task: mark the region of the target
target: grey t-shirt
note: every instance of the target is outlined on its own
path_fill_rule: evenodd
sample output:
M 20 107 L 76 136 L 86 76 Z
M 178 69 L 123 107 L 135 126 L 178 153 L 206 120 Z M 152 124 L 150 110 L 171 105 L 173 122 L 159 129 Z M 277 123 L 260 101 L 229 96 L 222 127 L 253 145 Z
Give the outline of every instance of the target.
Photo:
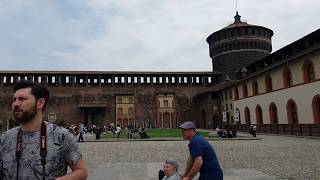
M 167 177 L 167 176 L 162 179 L 164 180 L 181 180 L 182 179 L 180 175 L 177 173 L 174 174 L 169 177 Z
M 75 163 L 81 159 L 81 155 L 78 144 L 76 142 L 75 138 L 66 129 L 51 123 L 47 123 L 47 129 L 48 133 L 47 152 L 45 170 L 46 179 L 50 180 L 67 174 L 67 166 Z M 19 176 L 19 180 L 42 180 L 42 176 L 43 168 L 41 164 L 41 160 L 39 142 L 39 130 L 34 132 L 24 132 L 22 135 L 22 155 L 20 161 Z M 17 135 L 20 127 L 11 129 L 3 134 L 0 139 L 0 180 L 16 180 L 17 165 L 17 161 L 15 156 L 16 150 Z

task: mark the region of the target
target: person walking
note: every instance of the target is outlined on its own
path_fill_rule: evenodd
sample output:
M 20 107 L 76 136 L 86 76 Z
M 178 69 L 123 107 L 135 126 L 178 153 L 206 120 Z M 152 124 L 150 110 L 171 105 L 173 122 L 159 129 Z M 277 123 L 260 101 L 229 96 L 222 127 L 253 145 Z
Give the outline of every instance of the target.
M 95 128 L 96 141 L 97 140 L 99 140 L 101 138 L 102 128 L 100 125 L 97 125 Z
M 253 137 L 253 125 L 251 124 L 249 128 L 249 132 Z
M 211 144 L 201 136 L 196 133 L 196 127 L 192 121 L 188 121 L 179 126 L 181 130 L 183 138 L 190 141 L 188 145 L 189 149 L 189 156 L 187 161 L 186 168 L 183 175 L 183 180 L 191 180 L 196 176 L 199 171 L 200 173 L 199 180 L 223 180 L 223 172 L 221 168 L 217 156 Z
M 117 124 L 116 130 L 117 138 L 119 139 L 121 131 L 121 127 L 118 125 Z
M 49 91 L 44 87 L 29 81 L 19 81 L 14 86 L 14 93 L 12 103 L 13 118 L 20 123 L 20 126 L 13 128 L 2 134 L 0 138 L 0 180 L 13 180 L 46 179 L 65 180 L 69 179 L 76 180 L 84 180 L 88 177 L 88 172 L 80 151 L 79 147 L 74 137 L 67 129 L 45 121 L 43 121 L 43 111 L 45 110 L 49 97 Z M 67 167 L 71 167 L 71 171 L 67 174 Z
M 84 132 L 84 126 L 81 122 L 79 125 L 79 135 L 78 142 L 84 142 L 83 136 Z
M 252 129 L 253 135 L 252 133 L 253 137 L 256 137 L 256 133 L 257 127 L 258 126 L 254 125 L 253 124 Z

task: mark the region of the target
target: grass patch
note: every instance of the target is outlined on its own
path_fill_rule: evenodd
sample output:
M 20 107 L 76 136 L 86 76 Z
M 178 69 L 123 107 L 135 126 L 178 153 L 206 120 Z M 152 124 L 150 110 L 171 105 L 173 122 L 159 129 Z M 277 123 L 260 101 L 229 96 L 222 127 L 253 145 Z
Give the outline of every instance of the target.
M 169 137 L 181 137 L 181 130 L 179 129 L 148 129 L 146 132 L 148 135 L 149 136 L 152 138 Z
M 181 134 L 181 130 L 179 129 L 150 129 L 146 130 L 147 135 L 151 138 L 182 138 Z M 102 137 L 100 138 L 117 138 L 117 135 L 113 134 L 105 134 L 100 136 Z M 122 129 L 120 134 L 120 138 L 127 138 L 127 131 L 124 129 Z M 199 132 L 201 136 L 206 137 L 210 136 L 209 135 L 209 132 L 202 131 L 200 132 Z
M 117 135 L 112 133 L 107 134 L 105 133 L 106 134 L 101 134 L 101 138 L 104 138 L 111 139 L 109 138 L 114 139 L 112 138 L 116 139 L 117 137 Z M 119 138 L 127 138 L 127 134 L 126 130 L 121 130 Z
M 149 129 L 149 130 L 145 132 L 152 138 L 169 137 L 182 137 L 181 134 L 181 130 L 179 129 Z M 205 132 L 201 131 L 202 132 L 199 132 L 201 136 L 206 137 L 210 136 L 209 135 L 209 132 Z

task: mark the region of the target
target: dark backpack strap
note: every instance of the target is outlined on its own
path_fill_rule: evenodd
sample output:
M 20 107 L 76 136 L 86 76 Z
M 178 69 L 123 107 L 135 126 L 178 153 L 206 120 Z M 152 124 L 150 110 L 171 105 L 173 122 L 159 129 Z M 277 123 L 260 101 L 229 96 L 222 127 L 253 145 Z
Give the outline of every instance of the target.
M 45 180 L 45 167 L 46 163 L 47 147 L 48 136 L 47 133 L 47 126 L 45 122 L 43 120 L 42 122 L 40 132 L 40 149 L 41 163 L 43 167 L 43 180 Z
M 18 135 L 17 134 L 16 150 L 16 155 L 15 153 L 16 157 L 17 164 L 16 179 L 18 180 L 19 178 L 20 161 L 22 154 L 22 132 L 21 128 L 19 128 Z
M 45 167 L 46 163 L 47 147 L 47 137 L 48 139 L 47 132 L 47 126 L 45 122 L 42 122 L 40 132 L 39 144 L 40 148 L 41 163 L 43 167 L 43 180 L 45 180 Z M 17 168 L 16 179 L 18 180 L 19 176 L 19 172 L 20 162 L 19 164 L 22 154 L 22 132 L 21 128 L 20 128 L 18 133 L 16 145 L 16 154 Z

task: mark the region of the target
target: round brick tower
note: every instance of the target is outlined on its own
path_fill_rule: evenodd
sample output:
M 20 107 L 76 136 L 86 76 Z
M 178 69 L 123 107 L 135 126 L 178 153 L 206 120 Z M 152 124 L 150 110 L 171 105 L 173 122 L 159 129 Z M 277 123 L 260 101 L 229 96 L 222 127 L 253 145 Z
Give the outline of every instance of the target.
M 228 76 L 232 79 L 238 79 L 237 72 L 241 70 L 243 67 L 256 61 L 271 53 L 272 49 L 272 45 L 271 38 L 273 34 L 273 31 L 267 28 L 260 26 L 247 24 L 246 22 L 242 22 L 240 18 L 241 16 L 236 11 L 235 19 L 234 23 L 218 31 L 213 33 L 207 38 L 207 42 L 209 45 L 210 57 L 212 58 L 213 70 L 221 72 L 224 76 L 224 77 Z

